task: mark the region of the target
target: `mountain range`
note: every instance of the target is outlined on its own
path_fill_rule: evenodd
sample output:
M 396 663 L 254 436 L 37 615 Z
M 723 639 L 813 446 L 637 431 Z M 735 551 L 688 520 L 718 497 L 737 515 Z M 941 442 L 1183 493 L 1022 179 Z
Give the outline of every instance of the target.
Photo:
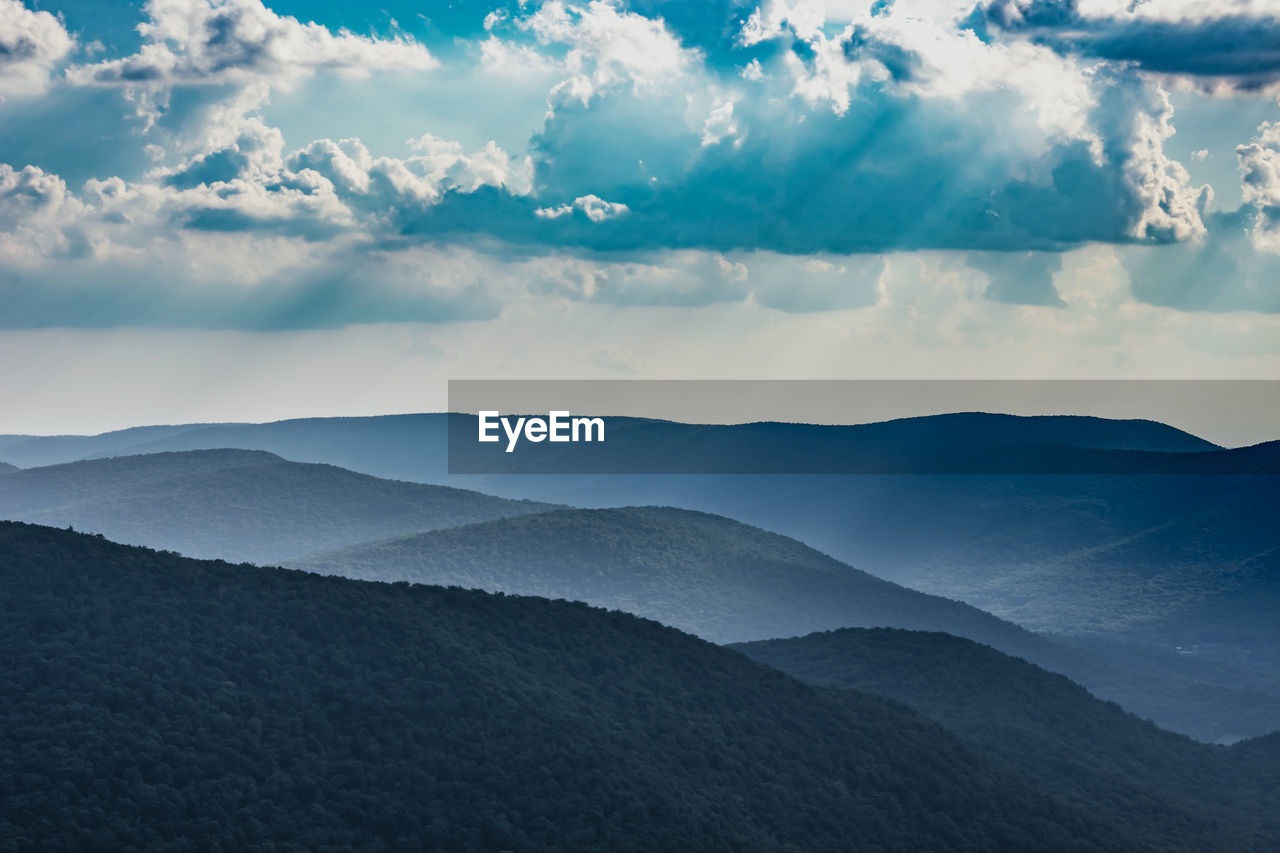
M 874 577 L 788 538 L 711 514 L 667 508 L 573 510 L 525 501 L 512 501 L 458 489 L 377 479 L 325 465 L 287 462 L 266 452 L 225 450 L 157 453 L 27 469 L 0 476 L 0 516 L 105 534 L 118 541 L 237 561 L 278 562 L 315 571 L 378 580 L 409 580 L 574 599 L 646 615 L 716 641 L 756 640 L 848 626 L 878 626 L 945 631 L 979 641 L 1073 677 L 1095 692 L 1169 728 L 1209 741 L 1231 741 L 1272 731 L 1280 720 L 1280 689 L 1271 671 L 1247 661 L 1225 661 L 1100 638 L 1043 637 L 959 601 L 920 593 Z
M 313 487 L 300 481 L 279 495 L 264 484 L 261 501 L 210 486 L 184 518 L 172 511 L 188 499 L 150 499 L 142 494 L 70 504 L 8 504 L 10 517 L 109 532 L 113 537 L 199 555 L 272 562 L 329 558 L 319 553 L 475 520 L 495 519 L 565 504 L 586 507 L 656 504 L 711 512 L 800 540 L 839 561 L 908 587 L 969 604 L 1052 638 L 1055 647 L 1099 664 L 1092 671 L 1031 654 L 1029 658 L 1081 680 L 1092 689 L 1172 728 L 1210 740 L 1233 740 L 1271 729 L 1280 677 L 1280 630 L 1273 616 L 1280 604 L 1280 531 L 1272 521 L 1280 511 L 1280 478 L 1270 474 L 948 475 L 589 475 L 451 476 L 445 473 L 448 418 L 442 414 L 309 420 L 268 424 L 159 427 L 82 438 L 12 438 L 0 440 L 0 456 L 25 464 L 54 453 L 111 454 L 126 449 L 224 445 L 262 448 L 296 460 L 321 461 L 403 480 L 431 480 L 538 503 L 517 507 L 492 505 L 482 515 L 419 525 L 414 511 L 349 524 L 363 501 L 343 502 L 343 487 L 313 489 L 318 501 L 345 508 L 333 519 L 296 505 Z M 956 427 L 961 445 L 1045 448 L 1044 441 L 1089 452 L 1167 454 L 1198 460 L 1223 451 L 1242 461 L 1271 453 L 1273 445 L 1225 451 L 1170 427 L 1139 421 L 959 415 L 870 425 L 894 454 L 915 446 L 925 461 L 938 455 L 924 440 Z M 781 425 L 801 436 L 850 436 L 858 430 Z M 45 476 L 26 471 L 0 476 L 0 496 L 11 477 Z M 836 624 L 796 624 L 798 633 Z M 193 481 L 182 487 L 201 492 L 207 487 Z M 1003 650 L 1025 655 L 1027 651 L 1004 643 Z M 745 425 L 766 432 L 780 425 Z M 151 521 L 168 517 L 166 530 Z M 251 508 L 236 516 L 238 501 Z
M 0 517 L 101 532 L 115 540 L 174 550 L 195 557 L 216 557 L 236 561 L 273 562 L 319 550 L 397 535 L 545 510 L 553 505 L 519 500 L 510 500 L 450 487 L 385 480 L 328 465 L 296 463 L 262 451 L 214 450 L 116 457 L 18 470 L 0 477 Z
M 1142 804 L 1119 797 L 1108 811 L 1092 813 L 991 764 L 939 725 L 902 706 L 862 692 L 809 686 L 738 654 L 647 620 L 576 604 L 446 588 L 374 583 L 191 559 L 46 527 L 0 522 L 0 643 L 5 647 L 0 762 L 0 845 L 17 848 L 225 847 L 518 850 L 848 850 L 851 841 L 876 850 L 1155 851 L 1140 829 Z M 1217 834 L 1218 850 L 1264 850 L 1253 835 L 1222 825 Z
M 810 683 L 858 689 L 898 700 L 955 731 L 983 755 L 1071 801 L 1105 812 L 1118 789 L 1143 808 L 1127 813 L 1143 822 L 1132 830 L 1144 832 L 1160 847 L 1172 849 L 1192 839 L 1199 849 L 1216 849 L 1215 835 L 1223 823 L 1239 826 L 1237 832 L 1262 838 L 1277 838 L 1280 822 L 1272 808 L 1277 791 L 1254 759 L 1262 742 L 1243 742 L 1228 749 L 1202 744 L 1164 730 L 1092 695 L 1066 678 L 972 641 L 942 633 L 853 628 L 731 646 L 747 655 Z

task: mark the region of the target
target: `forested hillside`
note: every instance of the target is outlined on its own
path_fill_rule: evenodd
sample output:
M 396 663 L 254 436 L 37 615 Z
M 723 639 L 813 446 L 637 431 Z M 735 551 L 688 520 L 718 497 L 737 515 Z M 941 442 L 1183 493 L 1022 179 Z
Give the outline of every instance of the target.
M 839 562 L 795 540 L 710 514 L 664 507 L 628 507 L 615 509 L 550 511 L 375 542 L 288 562 L 291 567 L 364 579 L 452 585 L 581 601 L 644 615 L 719 643 L 782 636 L 851 625 L 905 627 L 943 630 L 1032 653 L 1053 654 L 1053 647 L 1033 634 L 966 605 L 900 587 Z
M 569 603 L 403 584 L 379 584 L 217 562 L 203 562 L 43 527 L 0 523 L 0 690 L 0 849 L 210 849 L 214 848 L 679 851 L 698 850 L 865 850 L 1154 851 L 1101 815 L 1087 815 L 996 771 L 937 725 L 902 707 L 869 695 L 808 686 L 732 652 L 646 620 Z
M 574 599 L 647 616 L 718 642 L 786 637 L 843 627 L 892 627 L 945 632 L 982 642 L 1069 676 L 1145 717 L 1210 742 L 1266 733 L 1280 726 L 1280 697 L 1267 690 L 1276 682 L 1245 667 L 1099 640 L 1082 645 L 1068 638 L 1045 638 L 963 603 L 914 591 L 869 575 L 792 539 L 715 515 L 663 507 L 628 507 L 616 509 L 551 511 L 365 544 L 289 562 L 293 567 L 366 579 L 460 585 L 488 590 Z
M 319 550 L 402 534 L 545 510 L 552 505 L 526 501 L 514 501 L 454 488 L 378 479 L 329 465 L 294 463 L 261 451 L 211 450 L 118 457 L 27 469 L 0 478 L 0 517 L 99 532 L 115 540 L 174 550 L 190 556 L 273 563 Z
M 792 638 L 735 645 L 736 650 L 811 683 L 861 689 L 904 702 L 962 735 L 974 747 L 1049 790 L 1094 809 L 1105 809 L 1121 790 L 1128 801 L 1143 805 L 1121 815 L 1165 850 L 1193 841 L 1203 850 L 1217 849 L 1224 826 L 1237 838 L 1252 837 L 1261 851 L 1280 843 L 1280 795 L 1257 756 L 1262 747 L 1228 748 L 1203 744 L 1163 730 L 1093 696 L 1075 682 L 980 644 L 946 634 L 885 629 L 845 629 Z

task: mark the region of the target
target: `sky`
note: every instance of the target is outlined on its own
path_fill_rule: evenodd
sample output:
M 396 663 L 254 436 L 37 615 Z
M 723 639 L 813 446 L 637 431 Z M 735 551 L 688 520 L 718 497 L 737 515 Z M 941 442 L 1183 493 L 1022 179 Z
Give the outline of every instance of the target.
M 257 0 L 0 0 L 0 432 L 93 432 L 137 424 L 442 410 L 448 379 L 689 378 L 1277 379 L 1280 372 L 1280 5 L 1273 0 L 704 0 L 273 2 Z

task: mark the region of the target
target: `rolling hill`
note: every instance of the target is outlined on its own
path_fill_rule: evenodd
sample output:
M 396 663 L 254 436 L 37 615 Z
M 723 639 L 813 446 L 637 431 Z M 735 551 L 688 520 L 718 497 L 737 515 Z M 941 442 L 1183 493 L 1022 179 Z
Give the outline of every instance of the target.
M 861 689 L 903 702 L 957 732 L 979 750 L 1072 802 L 1103 811 L 1119 788 L 1133 801 L 1145 803 L 1140 817 L 1149 832 L 1153 823 L 1162 826 L 1158 846 L 1173 846 L 1192 838 L 1202 850 L 1216 849 L 1214 835 L 1221 824 L 1235 825 L 1237 834 L 1255 836 L 1261 849 L 1280 832 L 1275 789 L 1247 744 L 1229 748 L 1209 746 L 1163 730 L 1093 696 L 1071 680 L 979 644 L 946 634 L 877 629 L 845 629 L 794 638 L 739 644 L 733 648 L 809 683 Z
M 551 505 L 509 500 L 453 488 L 384 480 L 327 465 L 294 463 L 262 451 L 214 450 L 118 457 L 19 470 L 0 478 L 0 517 L 100 532 L 120 541 L 179 551 L 190 556 L 271 563 L 316 550 L 395 535 L 545 510 Z
M 986 476 L 755 478 L 734 483 L 707 479 L 679 486 L 684 502 L 799 538 L 841 559 L 873 568 L 878 575 L 914 588 L 962 600 L 1038 631 L 1107 637 L 1170 649 L 1177 647 L 1220 659 L 1280 664 L 1280 548 L 1280 475 L 1148 475 L 1144 476 Z
M 0 462 L 0 475 L 9 473 L 20 469 L 16 466 L 5 462 Z
M 1075 451 L 1118 451 L 1191 457 L 1223 448 L 1159 422 L 1075 416 L 1022 416 L 969 412 L 843 426 L 768 422 L 728 425 L 701 425 L 640 418 L 609 418 L 610 441 L 594 448 L 541 445 L 544 454 L 567 450 L 555 473 L 571 471 L 572 458 L 589 450 L 606 454 L 615 473 L 711 472 L 718 464 L 727 473 L 749 469 L 757 473 L 899 472 L 918 473 L 937 465 L 964 464 L 965 455 L 1019 449 L 1047 454 Z M 469 437 L 474 435 L 474 418 L 437 413 L 363 417 L 295 419 L 262 424 L 199 424 L 134 428 L 90 436 L 0 436 L 0 452 L 24 467 L 104 456 L 201 449 L 233 448 L 266 450 L 295 461 L 325 462 L 388 478 L 430 481 L 447 475 L 447 451 L 451 425 Z M 1039 461 L 1055 469 L 1062 464 L 1048 458 Z M 653 447 L 663 448 L 658 458 Z
M 0 708 L 0 845 L 22 849 L 212 847 L 621 851 L 848 850 L 852 838 L 867 850 L 1140 851 L 1157 849 L 1101 814 L 1092 816 L 991 767 L 936 724 L 903 707 L 866 694 L 808 686 L 732 652 L 645 620 L 562 602 L 402 584 L 379 584 L 183 558 L 51 528 L 0 522 L 0 677 L 7 701 Z M 1224 833 L 1218 850 L 1251 849 L 1250 841 Z
M 24 467 L 38 467 L 109 455 L 131 455 L 133 448 L 182 433 L 206 428 L 208 424 L 186 424 L 182 425 L 158 425 L 134 427 L 95 435 L 67 435 L 45 436 L 10 434 L 0 436 L 0 455 Z
M 649 617 L 718 643 L 781 636 L 849 625 L 896 625 L 978 636 L 995 644 L 1051 648 L 1028 632 L 964 604 L 914 592 L 848 566 L 793 540 L 719 516 L 667 507 L 628 507 L 616 509 L 558 510 L 427 532 L 361 545 L 286 562 L 289 567 L 362 579 L 452 585 L 518 594 L 571 599 Z
M 1075 475 L 913 473 L 847 476 L 459 475 L 446 474 L 448 416 L 426 414 L 153 428 L 157 431 L 109 433 L 71 445 L 63 438 L 27 439 L 27 452 L 113 453 L 96 445 L 150 450 L 237 447 L 267 450 L 297 461 L 324 462 L 379 476 L 456 485 L 507 497 L 594 507 L 659 503 L 717 513 L 800 539 L 839 559 L 910 587 L 962 600 L 1035 630 L 1105 638 L 1209 656 L 1222 661 L 1273 665 L 1280 682 L 1280 635 L 1275 626 L 1280 529 L 1272 521 L 1280 509 L 1280 477 L 1195 473 Z M 1274 470 L 1280 466 L 1280 443 L 1224 451 L 1194 436 L 1151 421 L 1113 421 L 1094 418 L 1020 418 L 970 413 L 843 427 L 772 423 L 711 428 L 634 420 L 636 429 L 658 430 L 666 443 L 694 449 L 714 434 L 724 447 L 744 451 L 767 439 L 774 451 L 750 455 L 785 471 L 796 462 L 862 454 L 869 468 L 936 472 L 949 453 L 1050 453 L 1041 468 L 1067 471 L 1080 453 L 1114 456 L 1118 470 L 1132 470 L 1131 453 L 1144 454 L 1141 470 Z
M 1280 718 L 1280 628 L 1277 623 L 1280 540 L 1280 475 L 986 475 L 446 476 L 446 417 L 438 414 L 372 418 L 307 419 L 266 424 L 195 425 L 102 435 L 91 442 L 153 449 L 211 446 L 258 447 L 297 460 L 321 461 L 408 480 L 435 480 L 507 497 L 599 507 L 652 502 L 715 513 L 802 540 L 837 559 L 908 587 L 965 602 L 1055 638 L 1055 644 L 1097 664 L 1091 672 L 1032 658 L 1087 684 L 1091 690 L 1172 728 L 1211 741 L 1231 741 L 1269 731 Z M 1199 461 L 1220 454 L 1194 437 L 1148 422 L 960 416 L 874 424 L 890 449 L 912 446 L 892 431 L 907 430 L 921 451 L 932 452 L 922 441 L 945 425 L 984 422 L 1002 427 L 998 440 L 1035 449 L 1039 440 L 1104 453 L 1170 453 Z M 343 541 L 297 539 L 284 549 L 269 541 L 265 526 L 274 511 L 269 501 L 239 521 L 264 547 L 219 552 L 227 538 L 132 540 L 212 556 L 277 560 L 360 541 L 357 531 Z M 1275 452 L 1275 444 L 1225 452 L 1246 467 Z M 50 452 L 61 440 L 32 439 L 28 451 Z M 142 522 L 112 535 L 154 533 Z M 366 538 L 416 532 L 410 525 Z M 197 513 L 181 523 L 192 529 L 202 521 Z M 23 517 L 63 524 L 53 515 Z M 973 441 L 994 440 L 968 429 Z M 828 428 L 815 428 L 814 435 L 837 435 Z M 813 452 L 802 440 L 794 452 Z
M 621 509 L 553 511 L 397 538 L 287 562 L 291 567 L 364 579 L 442 584 L 577 600 L 647 616 L 718 642 L 785 637 L 842 627 L 879 626 L 946 632 L 978 641 L 1077 679 L 1099 694 L 1167 727 L 1214 742 L 1265 733 L 1280 726 L 1280 700 L 1268 675 L 1167 652 L 1154 652 L 1110 642 L 1081 647 L 1045 638 L 962 603 L 904 588 L 848 566 L 799 542 L 719 516 L 671 508 L 633 507 Z

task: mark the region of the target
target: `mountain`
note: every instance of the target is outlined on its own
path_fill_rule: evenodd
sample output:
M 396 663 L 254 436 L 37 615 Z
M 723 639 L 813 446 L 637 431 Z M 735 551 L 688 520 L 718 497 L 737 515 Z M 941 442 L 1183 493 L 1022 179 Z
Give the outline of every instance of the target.
M 1145 804 L 1132 814 L 1159 848 L 1169 848 L 1192 841 L 1201 850 L 1219 849 L 1222 826 L 1231 826 L 1233 836 L 1253 838 L 1259 849 L 1270 849 L 1280 837 L 1280 790 L 1266 784 L 1265 762 L 1253 760 L 1248 746 L 1228 748 L 1205 745 L 1165 731 L 1089 694 L 1083 687 L 1063 677 L 979 644 L 946 634 L 879 629 L 845 629 L 789 639 L 763 641 L 732 646 L 752 658 L 814 684 L 861 689 L 901 701 L 959 733 L 979 751 L 1065 799 L 1102 812 L 1120 789 L 1128 800 Z
M 1130 473 L 1235 470 L 1234 452 L 1158 422 L 1075 416 L 1022 416 L 969 412 L 851 425 L 823 425 L 771 422 L 724 425 L 680 423 L 662 420 L 621 417 L 607 417 L 607 440 L 590 442 L 484 443 L 476 441 L 478 419 L 458 414 L 448 416 L 450 471 L 486 474 L 843 474 L 1068 473 Z M 1255 465 L 1263 459 L 1252 457 L 1244 464 Z
M 1202 472 L 1280 470 L 1280 442 L 1226 450 L 1157 422 L 1065 417 L 1028 418 L 970 413 L 842 427 L 766 423 L 717 428 L 621 418 L 666 447 L 705 448 L 712 435 L 737 458 L 767 439 L 771 452 L 746 454 L 783 471 L 798 460 L 812 467 L 862 453 L 869 468 L 941 472 L 963 450 L 986 462 L 995 449 L 1016 463 L 1024 453 L 1049 454 L 1031 469 L 1068 470 L 1081 453 L 1100 455 L 1116 468 L 1149 471 L 1192 471 L 1188 474 L 948 474 L 667 476 L 647 475 L 447 475 L 448 415 L 425 415 L 295 420 L 264 424 L 201 425 L 147 438 L 134 449 L 169 450 L 203 447 L 241 447 L 267 450 L 293 460 L 325 462 L 388 478 L 448 483 L 507 497 L 594 507 L 655 503 L 713 512 L 798 538 L 836 557 L 904 585 L 962 600 L 1035 630 L 1102 637 L 1214 657 L 1222 661 L 1265 662 L 1280 669 L 1280 632 L 1273 617 L 1278 599 L 1273 583 L 1280 574 L 1280 529 L 1271 522 L 1280 507 L 1280 476 Z M 119 442 L 131 436 L 108 434 L 95 440 Z
M 373 418 L 308 419 L 256 425 L 201 425 L 139 444 L 152 450 L 230 446 L 264 449 L 295 460 L 326 462 L 381 476 L 448 483 L 507 497 L 591 507 L 662 504 L 716 513 L 798 539 L 840 560 L 902 585 L 969 603 L 1036 631 L 1046 632 L 1099 664 L 1092 673 L 1038 662 L 1084 682 L 1091 690 L 1174 729 L 1208 740 L 1235 740 L 1268 731 L 1280 720 L 1280 630 L 1276 584 L 1280 574 L 1280 477 L 1274 475 L 1170 474 L 1053 475 L 997 474 L 663 476 L 659 475 L 447 475 L 447 416 L 404 415 Z M 1193 437 L 1146 421 L 993 418 L 1006 445 L 1048 440 L 1107 453 L 1177 453 L 1184 468 L 1221 454 Z M 920 441 L 943 424 L 975 423 L 983 417 L 956 416 L 874 424 L 889 449 L 911 444 L 891 433 L 907 429 L 926 460 L 938 454 Z M 1277 444 L 1226 451 L 1232 462 L 1213 462 L 1211 469 L 1265 467 Z M 819 457 L 807 440 L 795 442 L 790 453 Z M 262 548 L 254 556 L 275 562 L 280 552 Z M 811 435 L 837 435 L 840 428 L 815 428 Z
M 1280 606 L 1280 528 L 1273 523 L 1280 510 L 1280 477 L 1273 475 L 1151 475 L 1143 476 L 1024 476 L 760 478 L 732 483 L 707 480 L 682 484 L 683 502 L 793 535 L 843 560 L 872 568 L 881 576 L 912 587 L 962 600 L 1036 630 L 1107 637 L 1232 660 L 1280 663 L 1280 626 L 1273 617 Z
M 854 625 L 890 625 L 944 630 L 1022 649 L 1039 644 L 1036 636 L 966 605 L 906 589 L 845 565 L 795 540 L 719 516 L 667 507 L 627 507 L 590 510 L 565 509 L 415 534 L 287 561 L 289 567 L 362 579 L 452 585 L 518 594 L 570 599 L 647 616 L 718 643 L 790 635 L 827 628 Z
M 1255 780 L 1260 789 L 1271 796 L 1280 796 L 1280 732 L 1275 732 L 1268 735 L 1240 742 L 1231 747 L 1232 757 L 1235 762 L 1251 780 Z
M 208 424 L 187 424 L 183 425 L 159 425 L 135 427 L 89 436 L 77 435 L 44 436 L 22 435 L 0 435 L 0 454 L 22 467 L 37 467 L 108 455 L 129 455 L 131 448 L 187 432 L 207 428 Z
M 598 507 L 638 502 L 667 504 L 719 514 L 798 539 L 841 560 L 908 587 L 963 601 L 1037 631 L 1106 639 L 1225 662 L 1271 667 L 1271 682 L 1280 686 L 1280 554 L 1280 477 L 1274 474 L 920 475 L 563 476 L 512 476 L 467 480 L 488 493 Z M 1242 458 L 1269 451 L 1271 445 L 1234 451 Z
M 569 603 L 403 584 L 380 584 L 188 559 L 49 528 L 0 523 L 0 638 L 5 702 L 0 708 L 0 846 L 19 849 L 154 848 L 174 845 L 203 848 L 705 851 L 848 850 L 853 838 L 866 850 L 1143 851 L 1157 848 L 1111 821 L 1115 814 L 1089 814 L 991 767 L 936 724 L 899 705 L 863 693 L 810 687 L 735 653 L 646 620 Z M 1224 836 L 1220 851 L 1252 847 Z
M 1141 458 L 1162 470 L 1182 459 L 1223 448 L 1170 426 L 1148 420 L 1117 420 L 1079 416 L 1020 416 L 975 412 L 938 415 L 843 426 L 769 422 L 727 425 L 688 424 L 644 418 L 609 417 L 609 441 L 593 447 L 544 444 L 538 447 L 553 473 L 573 472 L 576 460 L 592 453 L 589 469 L 625 473 L 679 472 L 714 473 L 947 472 L 958 466 L 999 463 L 998 454 L 1023 453 L 1018 462 L 1032 470 L 1074 468 L 1089 459 L 1095 464 L 1131 466 Z M 475 419 L 464 415 L 411 414 L 369 417 L 296 419 L 263 424 L 203 424 L 138 428 L 82 437 L 0 437 L 0 451 L 11 448 L 6 457 L 26 467 L 100 456 L 228 447 L 266 450 L 292 460 L 325 462 L 384 477 L 428 481 L 447 475 L 449 436 L 470 438 L 475 435 Z M 1125 452 L 1139 456 L 1079 455 L 1079 451 Z M 503 461 L 519 458 L 494 445 Z
M 12 472 L 13 471 L 19 470 L 18 467 L 5 462 L 0 462 L 0 475 Z
M 906 589 L 848 566 L 797 541 L 715 515 L 671 508 L 631 507 L 619 509 L 553 511 L 413 535 L 289 561 L 291 567 L 364 579 L 440 584 L 577 600 L 647 616 L 717 642 L 784 637 L 841 627 L 880 626 L 946 632 L 982 642 L 1083 682 L 1092 690 L 1166 726 L 1209 741 L 1234 740 L 1280 728 L 1280 693 L 1269 673 L 1177 654 L 1096 641 L 1078 646 L 1068 638 L 1047 639 L 963 603 Z
M 546 510 L 551 505 L 509 500 L 447 487 L 383 480 L 327 465 L 294 463 L 261 451 L 215 450 L 128 456 L 19 470 L 0 478 L 0 517 L 100 532 L 120 541 L 179 551 L 190 556 L 215 557 L 239 561 L 272 562 L 314 551 L 406 533 Z
M 23 467 L 41 466 L 116 455 L 135 455 L 177 451 L 231 448 L 270 451 L 293 461 L 328 463 L 385 478 L 424 481 L 444 475 L 447 470 L 445 415 L 394 415 L 363 418 L 320 418 L 288 420 L 264 424 L 235 423 L 140 427 L 89 436 L 0 436 L 0 454 Z

